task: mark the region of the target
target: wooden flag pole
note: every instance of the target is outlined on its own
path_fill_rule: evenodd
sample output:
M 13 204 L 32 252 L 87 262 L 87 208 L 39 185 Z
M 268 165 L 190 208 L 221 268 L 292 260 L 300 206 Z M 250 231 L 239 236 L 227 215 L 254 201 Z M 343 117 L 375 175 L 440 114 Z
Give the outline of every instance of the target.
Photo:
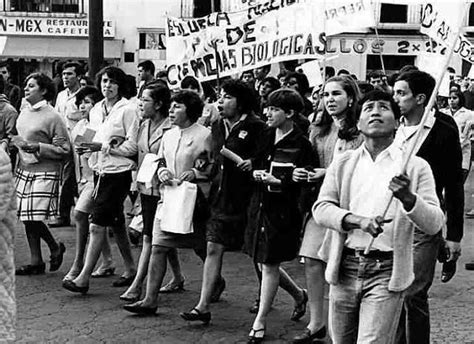
M 213 44 L 214 52 L 214 56 L 216 63 L 216 87 L 219 93 L 220 91 L 220 75 L 218 58 L 217 43 L 217 39 L 215 39 Z
M 384 75 L 386 76 L 386 72 L 383 58 L 381 49 L 378 49 L 378 54 L 380 58 L 381 63 L 381 67 Z M 380 39 L 377 26 L 378 26 L 379 22 L 379 18 L 376 17 L 375 20 L 375 24 L 374 28 L 376 37 L 378 43 L 380 43 Z
M 402 173 L 405 173 L 409 162 L 414 153 L 414 151 L 417 146 L 421 136 L 423 126 L 427 120 L 432 109 L 435 103 L 438 92 L 443 78 L 447 68 L 449 67 L 449 64 L 454 52 L 454 48 L 457 42 L 457 38 L 459 34 L 464 23 L 465 16 L 469 12 L 467 6 L 470 4 L 466 3 L 466 8 L 462 11 L 460 25 L 457 29 L 455 38 L 449 47 L 449 52 L 447 55 L 442 71 L 436 80 L 436 84 L 434 89 L 430 97 L 428 104 L 425 109 L 423 116 L 420 122 L 413 141 L 409 148 L 402 165 Z M 376 237 L 372 237 L 370 242 L 363 253 L 367 255 L 370 251 Z M 383 217 L 385 217 L 387 213 L 391 203 L 393 199 L 393 193 L 388 203 L 385 208 L 383 213 Z

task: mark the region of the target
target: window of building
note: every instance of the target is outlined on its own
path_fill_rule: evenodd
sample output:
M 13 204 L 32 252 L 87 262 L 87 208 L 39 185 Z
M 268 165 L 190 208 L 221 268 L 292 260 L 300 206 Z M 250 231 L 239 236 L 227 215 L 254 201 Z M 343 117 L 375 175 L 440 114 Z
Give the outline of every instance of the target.
M 165 38 L 165 34 L 164 30 L 162 31 L 144 32 L 140 32 L 139 35 L 139 49 L 158 50 L 164 50 L 166 49 Z
M 389 4 L 381 3 L 380 19 L 380 23 L 407 23 L 408 5 L 403 5 Z
M 382 55 L 384 63 L 385 70 L 387 75 L 390 75 L 394 73 L 399 71 L 403 66 L 408 65 L 415 65 L 415 56 L 388 55 Z M 367 63 L 366 72 L 368 75 L 371 71 L 382 70 L 380 55 L 367 55 Z
M 221 11 L 221 1 L 219 0 L 194 0 L 193 13 L 193 17 L 197 18 L 198 17 L 202 17 L 207 15 L 213 12 L 216 12 Z
M 3 0 L 4 8 L 9 8 L 10 11 L 29 12 L 61 13 L 80 13 L 84 8 L 84 0 Z
M 135 60 L 135 53 L 133 52 L 124 52 L 124 62 L 129 63 L 133 63 Z

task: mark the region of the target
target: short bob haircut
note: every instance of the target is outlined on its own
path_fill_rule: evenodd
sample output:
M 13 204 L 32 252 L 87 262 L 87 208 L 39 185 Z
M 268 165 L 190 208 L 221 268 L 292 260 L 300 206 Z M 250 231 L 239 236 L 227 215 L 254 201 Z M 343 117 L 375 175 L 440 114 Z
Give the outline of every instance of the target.
M 458 89 L 451 90 L 449 93 L 449 98 L 453 94 L 458 97 L 459 101 L 459 108 L 463 107 L 465 104 L 465 98 L 463 93 L 457 88 Z
M 189 90 L 181 90 L 172 96 L 171 101 L 172 102 L 183 104 L 186 106 L 186 114 L 189 120 L 194 123 L 201 117 L 204 105 L 203 101 L 197 93 L 193 91 Z
M 297 72 L 289 72 L 285 77 L 285 83 L 287 83 L 291 78 L 295 78 L 297 82 L 299 94 L 303 96 L 308 92 L 309 88 L 309 82 L 305 74 Z
M 257 108 L 256 103 L 257 98 L 254 90 L 250 88 L 247 84 L 240 80 L 234 79 L 229 79 L 222 84 L 222 90 L 231 96 L 236 98 L 237 102 L 237 106 L 241 113 L 242 114 L 249 114 L 253 112 Z
M 76 94 L 76 102 L 75 100 L 76 106 L 79 106 L 82 101 L 87 97 L 89 97 L 94 103 L 95 104 L 100 101 L 103 97 L 102 93 L 95 87 L 91 86 L 87 85 L 89 86 L 85 86 L 79 90 Z
M 279 89 L 270 93 L 268 97 L 267 106 L 271 106 L 276 107 L 281 109 L 288 114 L 292 109 L 295 113 L 300 113 L 304 108 L 304 103 L 303 99 L 299 93 L 294 90 L 290 89 Z
M 26 80 L 25 84 L 27 84 L 30 79 L 35 79 L 39 87 L 42 91 L 46 91 L 43 97 L 44 99 L 48 101 L 52 101 L 54 98 L 56 94 L 56 89 L 54 84 L 51 78 L 45 74 L 37 72 L 38 73 L 33 73 L 28 76 L 25 80 Z
M 429 74 L 425 72 L 418 70 L 410 70 L 410 71 L 402 73 L 397 77 L 396 81 L 403 81 L 407 82 L 410 89 L 414 96 L 421 94 L 425 94 L 425 98 L 424 105 L 427 105 L 435 87 L 436 83 L 435 79 Z
M 378 89 L 374 89 L 363 96 L 363 97 L 359 102 L 359 104 L 362 110 L 362 108 L 364 103 L 368 102 L 369 101 L 385 101 L 389 102 L 391 107 L 392 111 L 394 114 L 395 119 L 400 119 L 401 115 L 400 109 L 397 103 L 395 103 L 391 94 Z
M 190 88 L 195 89 L 199 92 L 201 91 L 201 87 L 199 81 L 194 77 L 190 75 L 186 75 L 182 80 L 180 85 L 181 89 L 188 89 Z
M 268 77 L 263 78 L 259 85 L 259 88 L 263 86 L 266 83 L 268 83 L 272 89 L 272 91 L 279 89 L 281 86 L 279 80 L 274 77 L 270 76 L 266 76 Z
M 101 91 L 101 82 L 103 75 L 107 75 L 111 80 L 117 84 L 119 88 L 118 92 L 121 97 L 127 95 L 127 77 L 124 71 L 117 67 L 112 66 L 108 66 L 101 69 L 96 76 L 96 87 Z
M 149 84 L 151 85 L 146 85 L 143 91 L 148 90 L 150 94 L 150 96 L 153 100 L 155 104 L 161 102 L 161 106 L 159 110 L 163 117 L 168 117 L 169 113 L 169 109 L 171 101 L 171 93 L 169 89 L 166 85 L 158 84 Z

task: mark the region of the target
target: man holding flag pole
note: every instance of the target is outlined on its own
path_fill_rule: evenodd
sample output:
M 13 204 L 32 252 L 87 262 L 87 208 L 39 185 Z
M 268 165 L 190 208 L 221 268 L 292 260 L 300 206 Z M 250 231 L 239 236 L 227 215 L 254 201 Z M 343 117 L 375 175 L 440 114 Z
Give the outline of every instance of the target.
M 329 228 L 320 255 L 327 257 L 326 279 L 330 283 L 329 324 L 331 338 L 335 344 L 366 343 L 393 343 L 403 302 L 404 292 L 414 280 L 413 263 L 413 239 L 415 228 L 431 235 L 436 235 L 442 227 L 444 219 L 436 193 L 434 178 L 427 162 L 418 157 L 412 157 L 408 162 L 404 173 L 400 174 L 404 152 L 394 141 L 400 110 L 389 93 L 376 90 L 367 94 L 360 103 L 361 111 L 358 127 L 364 137 L 364 144 L 357 149 L 341 154 L 328 168 L 318 199 L 313 208 L 313 217 L 319 225 Z M 364 252 L 372 237 L 378 237 L 370 251 Z M 383 208 L 393 193 L 394 198 L 384 213 Z

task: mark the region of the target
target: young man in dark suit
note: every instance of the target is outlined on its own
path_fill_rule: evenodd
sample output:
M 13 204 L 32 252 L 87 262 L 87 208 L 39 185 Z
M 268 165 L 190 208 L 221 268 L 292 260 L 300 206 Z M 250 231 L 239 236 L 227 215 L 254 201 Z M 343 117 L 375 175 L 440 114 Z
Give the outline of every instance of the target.
M 463 219 L 464 197 L 462 169 L 461 165 L 462 157 L 458 131 L 453 119 L 436 111 L 432 111 L 422 129 L 421 137 L 416 144 L 415 150 L 416 155 L 426 160 L 431 167 L 435 180 L 437 194 L 447 217 L 446 241 L 444 241 L 441 233 L 431 236 L 415 230 L 414 245 L 414 263 L 415 281 L 407 291 L 397 339 L 397 343 L 420 344 L 430 344 L 430 328 L 428 298 L 428 292 L 433 280 L 438 250 L 442 249 L 448 252 L 448 266 L 452 268 L 441 278 L 445 281 L 450 279 L 454 273 L 455 263 L 461 252 L 460 242 L 463 235 Z M 408 148 L 412 143 L 430 97 L 435 87 L 435 80 L 427 73 L 417 70 L 413 70 L 399 75 L 394 86 L 394 100 L 400 107 L 403 117 L 395 139 L 402 147 Z

